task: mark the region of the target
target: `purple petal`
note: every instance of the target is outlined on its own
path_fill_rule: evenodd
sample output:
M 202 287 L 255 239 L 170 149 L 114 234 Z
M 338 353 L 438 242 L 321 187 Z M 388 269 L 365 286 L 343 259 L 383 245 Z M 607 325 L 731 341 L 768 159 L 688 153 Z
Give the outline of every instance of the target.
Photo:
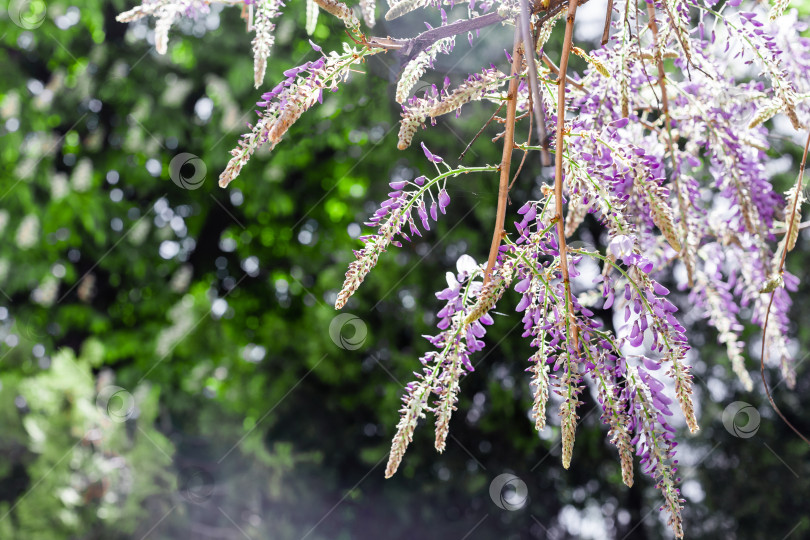
M 660 364 L 646 357 L 642 357 L 642 360 L 645 367 L 650 370 L 653 371 L 660 369 Z
M 528 277 L 519 282 L 514 286 L 514 290 L 519 293 L 525 293 L 529 288 L 531 281 L 531 279 L 532 278 Z
M 431 153 L 424 143 L 422 141 L 421 146 L 428 160 L 434 163 L 440 163 L 444 160 L 442 158 L 438 156 Z
M 405 181 L 396 181 L 394 182 L 390 182 L 389 185 L 392 189 L 397 190 L 401 190 L 405 188 L 409 182 Z
M 656 294 L 660 296 L 664 296 L 668 294 L 669 294 L 669 290 L 658 283 L 657 282 L 653 282 L 653 289 Z
M 450 198 L 445 189 L 441 189 L 439 193 L 438 201 L 440 210 L 441 210 L 442 214 L 446 214 L 445 209 L 450 203 Z
M 527 295 L 523 295 L 519 303 L 516 307 L 516 311 L 518 312 L 522 312 L 523 311 L 527 308 L 531 301 L 529 296 Z

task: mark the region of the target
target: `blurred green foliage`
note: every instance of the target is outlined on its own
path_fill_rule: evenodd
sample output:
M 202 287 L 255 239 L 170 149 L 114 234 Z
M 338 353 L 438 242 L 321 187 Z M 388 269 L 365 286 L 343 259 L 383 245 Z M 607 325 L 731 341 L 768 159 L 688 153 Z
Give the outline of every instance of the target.
M 26 6 L 23 28 L 14 22 L 15 2 L 3 13 L 0 94 L 0 229 L 5 240 L 0 247 L 0 539 L 234 538 L 601 538 L 658 538 L 666 534 L 657 517 L 657 494 L 640 472 L 632 490 L 621 485 L 617 458 L 587 396 L 570 471 L 559 466 L 559 423 L 551 410 L 549 427 L 537 437 L 527 416 L 531 398 L 524 370 L 529 352 L 516 331 L 520 324 L 507 299 L 475 372 L 466 377 L 446 453 L 436 455 L 428 429 L 419 429 L 398 476 L 384 482 L 382 468 L 397 419 L 401 387 L 415 369 L 437 305 L 433 296 L 461 253 L 485 257 L 497 186 L 491 177 L 468 177 L 450 187 L 454 204 L 430 236 L 385 256 L 347 309 L 361 319 L 357 330 L 330 337 L 334 300 L 363 222 L 387 191 L 390 177 L 426 172 L 420 151 L 395 151 L 398 111 L 389 105 L 390 81 L 399 68 L 394 57 L 372 58 L 351 83 L 302 118 L 273 153 L 259 152 L 228 191 L 215 185 L 260 92 L 253 89 L 249 39 L 237 9 L 213 12 L 172 29 L 167 56 L 155 55 L 149 20 L 127 26 L 115 22 L 115 14 L 132 6 L 118 0 L 37 1 Z M 759 390 L 746 395 L 732 377 L 712 330 L 693 328 L 702 432 L 692 439 L 680 432 L 689 538 L 801 538 L 810 534 L 806 505 L 810 474 L 806 448 L 771 414 Z M 266 75 L 269 86 L 287 69 L 315 56 L 303 36 L 303 5 L 290 3 Z M 438 153 L 453 160 L 491 111 L 475 105 L 461 117 L 420 135 Z M 507 512 L 494 505 L 487 490 L 493 477 L 511 471 L 527 483 L 531 501 L 521 512 Z M 757 438 L 736 439 L 723 428 L 722 411 L 735 399 L 752 403 L 764 414 Z M 797 390 L 776 386 L 776 398 L 794 423 L 808 433 L 809 380 L 801 363 Z M 199 189 L 185 190 L 170 180 L 171 159 L 183 152 L 199 156 L 206 177 Z M 538 190 L 539 167 L 529 163 L 514 194 L 517 201 Z M 328 49 L 346 37 L 324 16 L 313 38 Z M 482 136 L 464 162 L 497 162 L 500 152 Z M 797 324 L 798 359 L 807 351 L 808 331 Z M 800 277 L 808 242 L 788 262 Z M 477 50 L 473 61 L 498 61 L 500 51 Z M 599 245 L 599 228 L 589 221 L 583 235 Z M 773 156 L 796 150 L 775 140 Z M 451 79 L 464 77 L 468 61 L 450 71 Z M 810 309 L 799 300 L 796 321 Z M 403 30 L 382 26 L 380 35 Z

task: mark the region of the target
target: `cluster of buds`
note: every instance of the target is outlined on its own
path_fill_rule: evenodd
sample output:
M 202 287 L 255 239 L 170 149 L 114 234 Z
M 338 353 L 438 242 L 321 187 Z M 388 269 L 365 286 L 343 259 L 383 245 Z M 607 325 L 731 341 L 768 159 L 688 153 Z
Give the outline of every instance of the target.
M 441 93 L 434 84 L 422 97 L 413 96 L 403 108 L 402 118 L 398 138 L 398 149 L 403 150 L 409 147 L 418 128 L 423 125 L 428 118 L 433 119 L 439 116 L 458 110 L 464 105 L 472 101 L 481 99 L 494 92 L 507 81 L 507 77 L 496 68 L 492 67 L 471 76 L 457 88 L 452 91 L 448 90 L 449 80 L 445 79 L 445 85 Z
M 225 187 L 238 176 L 241 170 L 258 147 L 267 144 L 272 149 L 302 114 L 317 103 L 322 103 L 325 90 L 337 91 L 338 85 L 348 79 L 352 67 L 374 51 L 367 49 L 356 50 L 346 45 L 342 54 L 332 52 L 314 61 L 310 61 L 284 72 L 286 78 L 270 91 L 262 94 L 262 100 L 256 104 L 263 109 L 258 111 L 259 119 L 249 132 L 245 134 L 239 142 L 239 146 L 231 151 L 232 157 L 219 179 L 219 186 Z M 317 52 L 322 52 L 319 46 L 311 44 Z

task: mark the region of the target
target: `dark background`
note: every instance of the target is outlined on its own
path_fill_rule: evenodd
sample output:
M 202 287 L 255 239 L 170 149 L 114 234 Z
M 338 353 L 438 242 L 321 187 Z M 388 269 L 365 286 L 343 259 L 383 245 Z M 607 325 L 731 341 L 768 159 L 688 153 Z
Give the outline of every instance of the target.
M 662 497 L 637 467 L 634 488 L 622 485 L 616 449 L 609 444 L 591 394 L 585 392 L 571 470 L 560 465 L 559 424 L 554 400 L 549 405 L 549 426 L 538 437 L 529 418 L 528 349 L 511 295 L 504 299 L 473 374 L 466 376 L 445 453 L 434 452 L 431 423 L 422 423 L 396 477 L 384 481 L 383 472 L 403 390 L 429 344 L 420 335 L 434 332 L 435 296 L 461 253 L 485 259 L 494 217 L 496 177 L 471 175 L 449 184 L 453 204 L 426 238 L 387 252 L 345 310 L 359 318 L 330 338 L 334 300 L 363 222 L 387 192 L 390 178 L 431 173 L 417 145 L 404 153 L 395 149 L 398 116 L 391 79 L 399 67 L 393 55 L 371 58 L 347 86 L 300 119 L 273 153 L 259 152 L 227 191 L 215 184 L 258 100 L 288 68 L 316 57 L 305 39 L 303 3 L 291 2 L 281 19 L 263 90 L 254 90 L 250 41 L 236 7 L 182 22 L 171 29 L 168 55 L 158 56 L 152 45 L 152 19 L 127 26 L 114 21 L 117 13 L 133 6 L 120 1 L 60 0 L 28 6 L 43 22 L 26 29 L 13 22 L 14 2 L 2 16 L 0 99 L 0 457 L 0 539 L 599 538 L 669 538 L 658 509 Z M 810 538 L 810 465 L 807 448 L 769 409 L 758 374 L 757 330 L 745 329 L 755 390 L 745 393 L 699 312 L 679 296 L 683 320 L 691 324 L 700 432 L 692 437 L 681 424 L 678 436 L 687 538 Z M 803 282 L 794 307 L 798 384 L 792 392 L 769 370 L 775 398 L 792 423 L 809 433 L 810 381 L 805 360 L 810 333 L 802 323 L 810 313 Z M 452 163 L 494 108 L 477 103 L 457 120 L 449 117 L 416 137 Z M 494 29 L 472 53 L 461 35 L 455 55 L 439 64 L 455 83 L 490 61 L 503 63 L 502 49 L 512 45 L 508 29 Z M 489 484 L 501 473 L 512 473 L 527 485 L 529 502 L 518 511 L 504 511 L 490 499 Z M 170 180 L 169 163 L 183 151 L 198 156 L 206 178 L 198 189 L 184 190 Z M 723 424 L 723 411 L 737 401 L 753 406 L 753 437 L 735 437 Z M 511 196 L 516 202 L 535 197 L 546 173 L 530 158 Z M 501 155 L 492 125 L 464 160 L 465 164 L 497 163 Z M 314 39 L 327 50 L 346 38 L 338 24 L 322 14 Z M 771 156 L 793 155 L 793 166 L 777 180 L 782 190 L 794 180 L 797 148 L 774 136 Z M 804 279 L 810 241 L 804 234 L 787 267 Z M 375 35 L 407 35 L 422 25 L 419 13 L 403 24 L 375 28 Z M 586 221 L 581 239 L 603 248 L 598 225 Z

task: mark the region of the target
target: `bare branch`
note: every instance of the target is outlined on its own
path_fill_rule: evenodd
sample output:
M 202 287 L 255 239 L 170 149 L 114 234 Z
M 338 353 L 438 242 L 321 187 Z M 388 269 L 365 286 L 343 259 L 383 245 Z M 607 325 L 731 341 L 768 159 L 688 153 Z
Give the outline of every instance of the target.
M 403 56 L 403 61 L 406 63 L 414 58 L 422 51 L 439 40 L 466 32 L 478 30 L 507 20 L 496 12 L 492 12 L 470 19 L 466 19 L 428 30 L 412 38 L 372 37 L 367 38 L 366 42 L 369 46 L 387 49 L 396 51 Z M 536 24 L 539 25 L 555 15 L 565 8 L 566 4 L 565 0 L 553 0 L 538 19 Z M 589 0 L 579 0 L 580 5 L 585 3 Z M 537 13 L 543 9 L 532 11 Z
M 511 158 L 514 147 L 514 136 L 517 101 L 517 95 L 522 58 L 520 42 L 520 32 L 516 29 L 515 33 L 512 58 L 511 78 L 507 96 L 506 121 L 503 151 L 500 167 L 499 191 L 495 225 L 483 286 L 487 285 L 491 277 L 492 270 L 495 264 L 503 236 L 510 175 Z
M 528 68 L 531 95 L 532 95 L 533 110 L 538 139 L 542 148 L 541 154 L 542 166 L 548 166 L 551 164 L 551 157 L 547 147 L 547 137 L 545 125 L 545 119 L 539 87 L 535 56 L 535 49 L 530 28 L 530 14 L 528 6 L 528 0 L 520 0 L 521 13 L 520 18 L 520 33 L 522 34 L 525 57 Z
M 490 124 L 496 117 L 502 108 L 504 103 L 501 103 L 498 108 L 476 134 L 470 142 L 465 148 L 463 152 L 459 155 L 458 160 L 461 161 L 466 153 L 470 148 L 474 142 L 478 139 L 483 132 Z
M 605 19 L 605 23 L 602 36 L 601 43 L 602 46 L 606 45 L 609 39 L 610 35 L 610 26 L 612 15 L 614 0 L 608 0 Z

